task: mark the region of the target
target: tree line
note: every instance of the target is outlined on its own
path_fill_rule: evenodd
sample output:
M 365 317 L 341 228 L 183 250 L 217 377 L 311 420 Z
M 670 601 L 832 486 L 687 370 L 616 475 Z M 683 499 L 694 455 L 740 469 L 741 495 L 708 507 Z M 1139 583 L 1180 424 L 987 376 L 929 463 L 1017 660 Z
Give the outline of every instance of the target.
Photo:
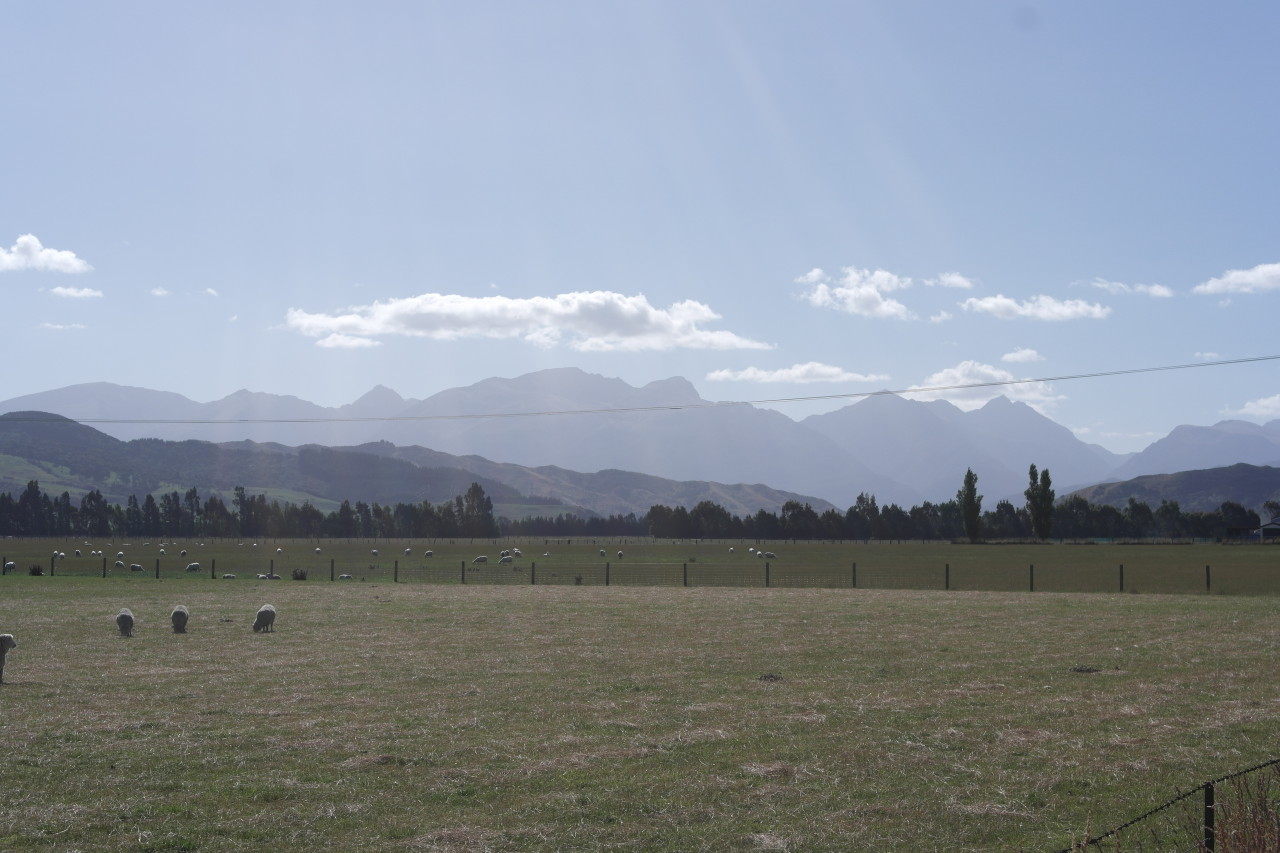
M 124 506 L 108 503 L 98 489 L 87 493 L 76 504 L 68 492 L 50 498 L 33 479 L 17 497 L 0 493 L 0 536 L 344 538 L 490 538 L 498 536 L 599 536 L 622 537 L 829 540 L 953 540 L 986 541 L 1061 538 L 1222 538 L 1234 530 L 1255 529 L 1262 523 L 1258 513 L 1232 501 L 1211 512 L 1183 512 L 1176 501 L 1163 500 L 1156 509 L 1131 497 L 1125 507 L 1092 504 L 1078 495 L 1057 500 L 1049 471 L 1031 464 L 1022 506 L 1003 499 L 984 511 L 976 473 L 968 469 L 954 500 L 902 508 L 894 502 L 881 506 L 873 495 L 862 493 L 844 513 L 832 508 L 819 513 L 810 504 L 788 500 L 777 513 L 762 509 L 743 518 L 708 500 L 689 508 L 656 504 L 646 513 L 583 518 L 570 513 L 513 520 L 495 516 L 492 502 L 478 483 L 449 501 L 393 504 L 342 501 L 338 509 L 325 513 L 309 503 L 281 502 L 236 486 L 230 506 L 218 494 L 202 498 L 196 488 L 128 499 Z M 1272 517 L 1280 516 L 1280 502 L 1268 501 L 1263 507 Z

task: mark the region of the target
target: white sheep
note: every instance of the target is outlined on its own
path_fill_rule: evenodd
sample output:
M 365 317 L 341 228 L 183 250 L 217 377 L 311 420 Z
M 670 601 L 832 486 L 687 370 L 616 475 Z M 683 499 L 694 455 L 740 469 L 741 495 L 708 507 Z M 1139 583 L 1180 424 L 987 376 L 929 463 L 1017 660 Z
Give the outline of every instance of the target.
M 122 561 L 118 560 L 113 563 L 115 568 L 124 568 L 124 564 Z
M 233 573 L 226 573 L 222 575 L 222 579 L 232 580 L 236 579 L 236 575 Z
M 181 557 L 185 558 L 188 554 L 187 550 L 184 549 L 180 551 L 180 557 Z
M 349 574 L 344 573 L 344 574 L 339 575 L 338 580 L 353 580 L 353 575 Z
M 78 548 L 74 552 L 74 556 L 78 558 L 82 556 L 81 552 Z
M 424 557 L 429 558 L 433 558 L 434 554 L 432 550 L 428 550 L 424 552 Z
M 601 557 L 605 557 L 606 553 L 604 549 L 600 549 L 599 552 L 599 556 Z
M 511 554 L 516 557 L 523 557 L 522 551 L 516 547 L 511 550 Z
M 135 563 L 129 566 L 130 571 L 136 572 L 140 572 L 144 571 L 143 566 Z
M 315 553 L 318 554 L 322 553 L 321 552 L 321 548 L 320 547 L 316 547 L 315 549 Z
M 124 608 L 116 615 L 115 620 L 121 636 L 126 637 L 131 637 L 134 624 L 134 616 L 128 608 Z
M 161 548 L 160 550 L 159 548 L 159 554 L 161 555 L 165 555 L 166 553 L 165 549 Z
M 11 571 L 16 571 L 17 567 L 15 562 L 9 561 L 4 563 L 3 570 L 5 574 Z
M 117 559 L 121 559 L 124 558 L 125 554 L 122 550 L 116 554 Z
M 201 570 L 200 562 L 193 562 L 188 564 L 185 568 L 185 572 L 197 572 Z
M 268 579 L 268 574 L 258 573 L 257 575 L 257 579 L 260 580 L 264 580 Z
M 279 546 L 276 550 L 277 555 L 278 554 L 283 554 L 283 549 Z
M 412 552 L 411 548 L 407 548 L 403 551 L 405 556 L 410 556 Z
M 273 626 L 276 615 L 276 609 L 271 605 L 267 604 L 262 606 L 257 612 L 253 626 L 253 632 L 274 632 Z
M 487 563 L 488 558 L 487 555 L 476 556 L 472 561 L 473 564 L 480 563 Z
M 278 580 L 282 578 L 279 574 L 271 573 L 267 575 L 267 580 Z
M 617 551 L 617 557 L 618 559 L 622 559 L 624 555 L 622 550 Z
M 765 551 L 764 555 L 766 559 L 777 559 L 776 554 L 770 551 Z
M 372 549 L 371 551 L 371 555 L 376 557 L 380 555 L 377 549 Z
M 186 626 L 190 616 L 188 608 L 184 605 L 176 605 L 171 613 L 171 620 L 172 628 L 174 633 L 186 633 Z
M 11 633 L 0 634 L 0 683 L 3 683 L 3 673 L 6 656 L 10 650 L 16 648 L 16 640 Z
M 509 564 L 513 562 L 513 558 L 510 554 L 500 557 L 499 564 Z

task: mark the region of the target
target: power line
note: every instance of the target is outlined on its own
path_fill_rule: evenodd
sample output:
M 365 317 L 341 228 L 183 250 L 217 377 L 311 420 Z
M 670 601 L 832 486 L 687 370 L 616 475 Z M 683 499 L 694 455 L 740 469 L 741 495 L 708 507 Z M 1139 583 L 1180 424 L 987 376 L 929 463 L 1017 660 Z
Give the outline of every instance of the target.
M 1036 378 L 1017 379 L 875 391 L 736 401 L 706 402 L 635 407 L 479 413 L 443 415 L 310 418 L 177 419 L 68 418 L 84 424 L 148 424 L 193 425 L 347 423 L 440 421 L 598 414 L 619 414 L 716 408 L 749 405 L 762 405 L 866 398 L 876 396 L 929 393 L 1089 379 L 1255 363 L 1280 360 L 1280 355 L 1262 356 L 1184 364 L 1114 370 Z M 29 421 L 52 421 L 54 418 L 22 418 Z

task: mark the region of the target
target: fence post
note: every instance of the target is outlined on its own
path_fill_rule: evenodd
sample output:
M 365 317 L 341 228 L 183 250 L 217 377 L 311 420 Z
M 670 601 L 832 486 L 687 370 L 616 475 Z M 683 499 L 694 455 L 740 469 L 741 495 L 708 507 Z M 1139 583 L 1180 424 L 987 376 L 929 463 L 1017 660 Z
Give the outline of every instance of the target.
M 159 558 L 156 558 L 155 563 L 155 575 L 156 579 L 160 579 L 160 562 Z
M 1212 852 L 1215 848 L 1215 829 L 1214 825 L 1215 811 L 1215 794 L 1213 782 L 1209 782 L 1204 785 L 1205 794 L 1204 798 L 1203 841 L 1203 849 Z
M 530 571 L 531 585 L 536 585 L 536 562 L 531 562 Z
M 950 590 L 949 581 L 949 563 L 946 563 L 944 570 L 944 590 Z
M 107 558 L 104 556 L 102 560 L 102 577 L 105 579 L 107 576 Z
M 335 558 L 331 558 L 330 562 L 330 566 L 331 582 L 335 581 Z
M 1124 593 L 1125 589 L 1124 565 L 1120 563 L 1119 568 L 1119 591 Z
M 466 584 L 466 562 L 464 559 L 461 563 L 460 576 L 462 584 Z
M 57 559 L 56 552 L 50 559 L 50 577 L 54 576 L 55 572 L 56 559 Z
M 393 562 L 393 583 L 398 583 L 398 559 Z
M 211 558 L 210 562 L 211 570 L 210 579 L 216 579 L 216 558 Z
M 770 564 L 766 560 L 764 574 L 765 587 L 768 588 L 770 587 Z
M 852 588 L 857 588 L 857 566 L 856 562 L 853 562 L 851 572 L 851 584 Z
M 607 560 L 605 568 L 605 585 L 608 586 L 610 585 L 610 564 Z
M 682 584 L 684 587 L 688 587 L 688 563 L 682 564 L 683 576 Z
M 1035 590 L 1035 585 L 1034 564 L 1030 564 L 1029 569 L 1029 591 L 1034 592 Z
M 1210 566 L 1206 564 L 1205 569 L 1205 585 L 1206 593 L 1211 592 L 1211 575 Z

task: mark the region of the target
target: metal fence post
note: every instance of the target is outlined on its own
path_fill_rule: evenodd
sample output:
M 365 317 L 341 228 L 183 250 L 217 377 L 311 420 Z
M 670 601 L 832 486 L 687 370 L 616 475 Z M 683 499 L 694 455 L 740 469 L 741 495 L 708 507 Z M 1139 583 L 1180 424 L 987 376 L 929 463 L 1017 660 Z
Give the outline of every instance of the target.
M 216 559 L 211 559 L 210 563 L 211 567 L 210 579 L 216 579 Z
M 1206 851 L 1213 851 L 1215 847 L 1215 829 L 1214 825 L 1215 811 L 1215 791 L 1213 782 L 1209 782 L 1204 785 L 1204 817 L 1203 846 Z

